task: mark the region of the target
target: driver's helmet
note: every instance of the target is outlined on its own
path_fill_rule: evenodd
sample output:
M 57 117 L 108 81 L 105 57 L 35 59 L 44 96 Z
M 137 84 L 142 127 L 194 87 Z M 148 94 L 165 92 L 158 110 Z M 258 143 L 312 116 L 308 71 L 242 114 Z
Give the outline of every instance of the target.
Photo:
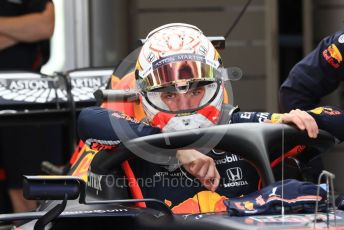
M 146 116 L 151 125 L 161 128 L 163 132 L 182 130 L 212 126 L 219 121 L 220 113 L 223 102 L 224 94 L 224 87 L 218 69 L 221 65 L 221 60 L 220 56 L 212 44 L 202 32 L 199 28 L 188 24 L 174 23 L 162 26 L 149 33 L 143 46 L 138 58 L 135 71 L 137 87 L 141 93 L 141 99 Z

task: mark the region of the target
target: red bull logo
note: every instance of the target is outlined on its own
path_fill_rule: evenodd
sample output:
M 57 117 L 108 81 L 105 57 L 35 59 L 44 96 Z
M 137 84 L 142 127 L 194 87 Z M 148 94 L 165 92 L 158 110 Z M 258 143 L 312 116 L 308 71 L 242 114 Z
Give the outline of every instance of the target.
M 342 113 L 337 110 L 335 110 L 331 108 L 325 108 L 323 112 L 327 114 L 328 115 L 332 116 L 336 115 L 340 115 Z
M 188 199 L 173 207 L 172 209 L 173 213 L 178 214 L 196 214 L 200 213 L 217 212 L 222 212 L 226 211 L 226 207 L 223 201 L 228 199 L 228 198 L 224 196 L 220 196 L 218 193 L 209 191 L 201 191 L 191 198 Z
M 310 111 L 311 112 L 318 115 L 322 114 L 326 114 L 332 116 L 339 115 L 342 113 L 339 111 L 331 108 L 319 107 L 317 108 L 316 108 Z
M 322 54 L 323 56 L 326 60 L 332 67 L 336 69 L 339 68 L 342 62 L 342 55 L 339 50 L 335 44 L 331 44 L 328 48 L 324 50 Z

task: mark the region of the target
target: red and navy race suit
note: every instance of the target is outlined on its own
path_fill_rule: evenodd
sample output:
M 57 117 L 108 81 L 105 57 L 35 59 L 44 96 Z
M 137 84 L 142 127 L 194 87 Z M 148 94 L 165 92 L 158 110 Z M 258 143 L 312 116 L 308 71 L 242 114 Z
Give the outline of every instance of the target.
M 344 29 L 341 29 L 332 35 L 325 38 L 320 42 L 316 48 L 298 63 L 294 66 L 285 82 L 282 85 L 280 89 L 280 102 L 282 111 L 286 112 L 296 108 L 307 110 L 314 108 L 318 105 L 321 98 L 334 90 L 339 86 L 340 82 L 344 80 L 344 66 L 343 62 L 344 48 Z
M 181 166 L 171 170 L 169 170 L 165 167 L 148 162 L 138 158 L 129 160 L 130 165 L 142 191 L 143 197 L 160 199 L 174 208 L 175 213 L 185 212 L 185 209 L 178 210 L 179 205 L 205 189 L 195 180 L 191 180 L 184 176 L 186 174 L 193 179 L 191 175 L 187 174 Z M 83 109 L 80 115 L 78 123 L 79 134 L 82 140 L 91 147 L 101 147 L 108 148 L 119 143 L 119 136 L 123 136 L 125 130 L 119 129 L 114 130 L 112 126 L 121 127 L 125 127 L 128 123 L 134 132 L 128 132 L 125 136 L 129 139 L 139 136 L 143 136 L 160 133 L 160 129 L 140 123 L 122 114 L 101 108 L 95 107 Z M 233 153 L 211 151 L 208 155 L 213 158 L 221 177 L 221 181 L 216 193 L 227 198 L 240 196 L 257 190 L 257 184 L 259 179 L 255 169 L 246 161 Z M 344 140 L 344 116 L 341 110 L 328 107 L 322 107 L 310 113 L 316 120 L 320 128 L 330 132 L 340 140 Z M 244 112 L 234 111 L 226 123 L 259 122 L 263 122 L 267 119 L 273 119 L 273 114 L 265 112 Z M 124 132 L 120 134 L 117 132 Z

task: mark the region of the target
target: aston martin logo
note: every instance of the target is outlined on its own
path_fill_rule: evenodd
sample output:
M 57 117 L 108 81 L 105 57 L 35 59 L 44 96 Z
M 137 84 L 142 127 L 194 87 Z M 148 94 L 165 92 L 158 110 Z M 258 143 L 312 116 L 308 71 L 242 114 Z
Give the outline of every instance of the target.
M 71 79 L 72 89 L 72 94 L 75 102 L 82 101 L 95 100 L 93 94 L 95 90 L 100 89 L 105 89 L 108 78 L 100 77 L 91 77 L 79 78 Z M 66 95 L 66 92 L 63 93 Z
M 12 90 L 29 89 L 33 90 L 42 89 L 48 89 L 52 86 L 49 87 L 49 81 L 47 80 L 13 80 L 9 81 L 9 89 Z
M 55 79 L 49 78 L 44 79 L 40 78 L 21 79 L 15 78 L 9 78 L 5 79 L 0 79 L 0 102 L 5 99 L 6 103 L 16 102 L 33 103 L 45 103 L 58 100 L 59 101 L 67 101 L 67 97 L 66 86 L 61 83 L 61 81 L 56 81 Z M 81 101 L 90 101 L 95 100 L 94 97 L 93 92 L 98 89 L 104 89 L 110 76 L 97 76 L 95 77 L 80 77 L 71 79 L 72 89 L 71 91 L 74 101 L 78 102 Z
M 55 99 L 57 93 L 54 87 L 54 82 L 50 80 L 46 79 L 7 79 L 0 82 L 0 98 L 7 101 L 12 101 L 32 103 L 34 102 L 39 103 L 44 103 L 49 102 Z M 59 95 L 64 95 L 60 89 Z M 67 99 L 65 96 L 65 100 Z

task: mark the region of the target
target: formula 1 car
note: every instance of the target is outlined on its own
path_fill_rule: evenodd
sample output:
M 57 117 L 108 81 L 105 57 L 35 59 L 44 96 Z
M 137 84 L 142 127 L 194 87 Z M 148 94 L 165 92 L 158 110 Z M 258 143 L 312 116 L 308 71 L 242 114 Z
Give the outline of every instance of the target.
M 106 186 L 105 179 L 107 175 L 120 178 L 124 176 L 123 172 L 119 169 L 121 164 L 138 150 L 142 150 L 146 153 L 153 152 L 154 156 L 163 161 L 173 160 L 175 156 L 175 149 L 190 148 L 196 148 L 213 149 L 235 153 L 253 164 L 261 178 L 263 187 L 276 181 L 270 166 L 270 155 L 278 153 L 282 154 L 298 146 L 305 146 L 313 156 L 325 153 L 335 144 L 335 138 L 324 131 L 320 131 L 317 139 L 309 139 L 306 133 L 298 130 L 292 126 L 267 124 L 246 123 L 244 124 L 232 124 L 200 129 L 193 131 L 183 131 L 153 135 L 125 141 L 120 145 L 123 151 L 114 153 L 110 150 L 95 151 L 81 143 L 71 159 L 71 166 L 67 175 L 51 176 L 24 176 L 24 194 L 26 198 L 41 201 L 38 209 L 34 212 L 0 215 L 0 221 L 14 221 L 18 227 L 10 225 L 9 229 L 94 229 L 98 228 L 109 229 L 120 227 L 127 229 L 245 229 L 312 229 L 315 224 L 319 229 L 336 223 L 337 229 L 344 228 L 344 212 L 338 210 L 333 213 L 327 212 L 314 214 L 282 215 L 264 215 L 244 217 L 237 217 L 229 216 L 227 212 L 219 213 L 184 214 L 173 214 L 168 206 L 162 201 L 148 198 L 142 199 L 133 199 L 127 186 Z M 137 100 L 135 92 L 117 85 L 118 79 L 126 76 L 133 68 L 138 52 L 138 49 L 126 58 L 116 70 L 110 83 L 112 90 L 101 90 L 94 94 L 99 101 L 109 100 L 101 105 L 111 108 L 114 102 L 122 101 L 131 102 Z M 143 202 L 151 205 L 148 209 L 136 205 Z M 154 152 L 155 148 L 164 151 Z M 215 140 L 209 142 L 201 140 Z
M 314 222 L 313 214 L 306 214 L 275 216 L 263 216 L 235 217 L 229 216 L 227 212 L 223 213 L 212 213 L 181 215 L 172 214 L 167 205 L 161 201 L 153 199 L 131 199 L 125 187 L 106 187 L 102 178 L 86 182 L 82 178 L 75 176 L 26 176 L 24 180 L 24 192 L 26 197 L 30 199 L 44 200 L 36 212 L 0 215 L 0 221 L 14 221 L 23 220 L 28 222 L 15 229 L 68 229 L 75 228 L 90 229 L 101 228 L 108 229 L 122 226 L 126 229 L 206 229 L 210 228 L 229 229 L 312 229 Z M 219 140 L 215 147 L 220 150 L 240 153 L 239 155 L 253 163 L 257 168 L 265 186 L 275 181 L 268 158 L 271 153 L 282 151 L 281 146 L 283 140 L 285 150 L 299 144 L 312 148 L 312 152 L 323 153 L 333 146 L 335 142 L 334 138 L 322 130 L 317 139 L 308 139 L 307 134 L 287 125 L 258 124 L 252 123 L 250 124 L 233 124 L 201 129 L 197 132 L 183 131 L 167 134 L 159 134 L 133 139 L 125 143 L 127 151 L 111 155 L 111 151 L 105 150 L 95 153 L 85 150 L 70 171 L 71 175 L 85 163 L 85 159 L 89 158 L 91 154 L 95 154 L 90 163 L 91 169 L 87 174 L 100 175 L 100 172 L 112 172 L 118 169 L 119 164 L 133 153 L 128 149 L 137 148 L 144 148 L 151 146 L 168 149 L 182 148 L 186 146 L 200 147 L 199 138 L 215 138 Z M 337 228 L 344 227 L 344 212 L 338 210 L 334 213 L 317 213 L 316 227 L 326 226 L 327 217 L 332 225 L 336 219 Z M 156 208 L 141 208 L 134 205 L 139 202 L 154 203 Z M 172 152 L 167 151 L 159 154 L 167 156 Z M 103 189 L 95 189 L 94 182 Z M 168 137 L 169 142 L 165 143 Z

